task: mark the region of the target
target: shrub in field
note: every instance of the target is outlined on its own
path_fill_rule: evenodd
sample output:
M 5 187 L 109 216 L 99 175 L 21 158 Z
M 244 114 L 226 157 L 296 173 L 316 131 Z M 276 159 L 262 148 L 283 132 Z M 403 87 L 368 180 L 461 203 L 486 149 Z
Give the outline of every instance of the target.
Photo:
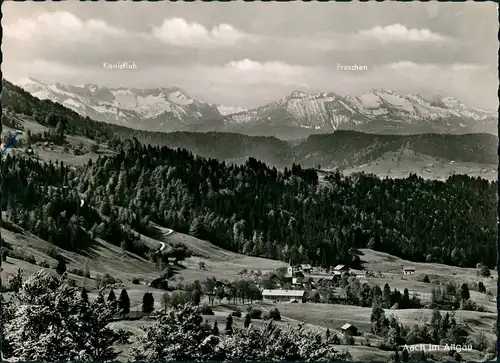
M 199 312 L 203 315 L 214 315 L 214 313 L 211 307 L 212 306 L 206 305 L 208 304 L 203 304 L 202 306 L 198 308 Z
M 281 320 L 281 318 L 280 311 L 276 308 L 275 308 L 269 311 L 269 317 L 274 320 Z
M 248 314 L 251 318 L 252 319 L 261 319 L 262 317 L 262 311 L 258 309 L 254 308 L 252 308 L 248 313 Z
M 242 314 L 241 310 L 237 309 L 237 310 L 232 312 L 231 315 L 237 317 L 241 318 Z

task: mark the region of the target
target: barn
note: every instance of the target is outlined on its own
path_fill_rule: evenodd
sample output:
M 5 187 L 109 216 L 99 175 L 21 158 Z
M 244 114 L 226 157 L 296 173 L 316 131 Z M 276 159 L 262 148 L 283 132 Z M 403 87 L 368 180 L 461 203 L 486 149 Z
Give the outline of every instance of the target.
M 345 334 L 353 336 L 357 336 L 358 334 L 358 329 L 354 326 L 348 323 L 345 323 L 341 328 L 342 333 Z
M 263 299 L 266 300 L 278 302 L 288 302 L 292 300 L 299 302 L 306 303 L 305 296 L 305 290 L 292 290 L 276 289 L 270 290 L 265 288 L 262 293 Z

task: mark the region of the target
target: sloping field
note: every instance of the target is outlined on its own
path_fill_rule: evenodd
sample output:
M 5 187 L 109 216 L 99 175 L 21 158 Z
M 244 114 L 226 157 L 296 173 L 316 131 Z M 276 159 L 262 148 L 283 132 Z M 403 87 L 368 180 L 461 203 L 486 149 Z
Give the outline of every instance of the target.
M 481 164 L 469 162 L 457 162 L 446 160 L 441 160 L 427 155 L 414 153 L 404 149 L 402 152 L 390 152 L 386 153 L 381 157 L 364 165 L 345 169 L 343 171 L 346 175 L 363 171 L 366 173 L 371 173 L 383 178 L 387 177 L 392 178 L 407 178 L 411 172 L 425 179 L 445 180 L 450 176 L 454 174 L 466 174 L 472 177 L 479 177 L 490 180 L 497 180 L 497 165 Z
M 338 331 L 342 325 L 349 323 L 355 325 L 358 329 L 364 333 L 370 333 L 370 324 L 371 308 L 367 308 L 345 305 L 307 303 L 303 304 L 278 303 L 273 305 L 278 308 L 284 318 L 286 317 L 323 327 L 328 328 L 333 331 Z M 497 314 L 467 311 L 462 311 L 458 310 L 456 313 L 456 319 L 466 324 L 470 329 L 473 336 L 478 334 L 483 331 L 489 339 L 493 340 L 495 337 L 492 330 L 495 323 Z M 400 323 L 411 326 L 430 321 L 432 314 L 432 310 L 428 309 L 415 309 L 393 310 L 387 309 L 385 312 L 387 317 L 393 314 L 398 319 Z M 442 316 L 447 312 L 441 311 Z
M 85 137 L 80 136 L 66 135 L 66 139 L 69 143 L 70 149 L 82 146 L 89 151 L 82 155 L 74 155 L 72 151 L 68 152 L 65 152 L 63 146 L 52 145 L 49 147 L 44 146 L 43 143 L 39 143 L 31 145 L 35 155 L 36 156 L 43 161 L 47 161 L 52 160 L 53 162 L 57 160 L 64 162 L 64 164 L 77 166 L 86 164 L 90 159 L 95 160 L 100 156 L 110 156 L 114 154 L 114 152 L 110 150 L 104 145 L 99 145 L 98 153 L 90 151 L 91 145 L 95 144 L 95 142 Z M 16 137 L 21 140 L 26 138 L 26 134 L 29 129 L 33 133 L 42 133 L 50 130 L 48 128 L 38 123 L 26 116 L 22 115 L 15 115 L 14 119 L 24 127 L 23 133 Z M 15 130 L 2 124 L 2 134 L 9 132 L 13 133 Z
M 112 276 L 119 279 L 124 282 L 130 282 L 132 278 L 139 277 L 150 280 L 158 277 L 160 273 L 159 269 L 155 267 L 155 264 L 129 252 L 123 253 L 120 247 L 115 246 L 99 238 L 94 245 L 89 249 L 80 253 L 72 252 L 56 247 L 56 251 L 67 259 L 67 269 L 76 268 L 83 269 L 86 264 L 89 268 L 92 280 L 99 274 L 109 273 Z M 54 248 L 52 244 L 28 232 L 18 233 L 2 228 L 1 234 L 5 241 L 16 249 L 21 250 L 28 254 L 34 256 L 37 262 L 46 261 L 52 266 L 56 264 L 55 260 L 47 254 L 50 248 Z M 2 278 L 5 279 L 11 274 L 16 272 L 18 267 L 24 268 L 26 276 L 41 269 L 42 267 L 30 264 L 24 261 L 20 261 L 9 257 L 6 263 L 3 264 Z M 77 280 L 83 282 L 83 277 L 71 275 Z M 88 286 L 95 286 L 94 282 L 88 282 Z
M 209 242 L 184 234 L 175 232 L 163 239 L 167 244 L 180 244 L 186 246 L 189 250 L 193 252 L 194 256 L 183 261 L 181 264 L 187 268 L 179 271 L 179 275 L 187 281 L 202 280 L 212 276 L 219 280 L 225 279 L 234 280 L 238 278 L 238 274 L 242 269 L 255 270 L 260 270 L 264 273 L 282 267 L 287 267 L 286 263 L 280 261 L 243 255 L 225 250 L 216 246 Z M 200 262 L 205 263 L 206 269 L 200 269 Z
M 411 262 L 383 252 L 374 251 L 370 249 L 359 249 L 362 254 L 361 259 L 364 269 L 376 272 L 379 271 L 383 273 L 386 281 L 392 286 L 398 279 L 403 284 L 408 284 L 410 281 L 418 290 L 425 290 L 430 293 L 432 289 L 432 284 L 419 283 L 425 275 L 428 275 L 431 281 L 437 283 L 445 283 L 449 281 L 453 281 L 461 284 L 465 282 L 469 284 L 476 282 L 482 281 L 486 288 L 495 296 L 497 288 L 495 279 L 496 271 L 491 270 L 492 277 L 486 278 L 477 275 L 477 269 L 452 266 L 436 263 L 427 263 Z M 401 266 L 415 266 L 415 274 L 411 275 L 405 275 L 402 281 Z M 471 296 L 476 293 L 471 291 Z M 425 287 L 431 286 L 430 289 Z M 399 289 L 395 284 L 395 288 Z

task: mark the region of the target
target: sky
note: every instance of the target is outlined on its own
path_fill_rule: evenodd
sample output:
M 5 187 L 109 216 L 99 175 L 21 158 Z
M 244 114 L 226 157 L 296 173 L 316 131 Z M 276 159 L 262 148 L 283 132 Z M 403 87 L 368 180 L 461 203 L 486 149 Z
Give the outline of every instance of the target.
M 31 77 L 50 83 L 79 84 L 90 83 L 111 87 L 133 87 L 137 88 L 180 87 L 189 94 L 207 102 L 247 108 L 253 108 L 276 100 L 297 90 L 308 93 L 335 92 L 341 95 L 361 95 L 373 88 L 385 88 L 399 93 L 440 94 L 453 96 L 470 106 L 491 109 L 498 108 L 497 41 L 498 26 L 496 5 L 492 3 L 442 3 L 432 2 L 334 3 L 304 2 L 282 3 L 205 3 L 201 2 L 121 3 L 68 1 L 64 2 L 3 2 L 2 7 L 3 17 L 2 70 L 5 79 L 15 82 L 22 77 Z M 104 62 L 111 64 L 119 62 L 135 63 L 136 69 L 104 69 Z M 338 64 L 366 66 L 367 70 L 353 71 L 339 69 Z

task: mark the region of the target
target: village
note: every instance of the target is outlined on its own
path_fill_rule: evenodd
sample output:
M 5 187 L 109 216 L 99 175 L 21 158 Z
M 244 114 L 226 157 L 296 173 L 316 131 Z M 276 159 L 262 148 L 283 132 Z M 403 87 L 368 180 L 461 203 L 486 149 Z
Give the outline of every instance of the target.
M 275 272 L 270 273 L 268 277 L 276 287 L 272 289 L 268 289 L 263 286 L 261 282 L 257 284 L 262 290 L 262 294 L 263 300 L 278 302 L 289 302 L 294 303 L 299 302 L 304 303 L 308 301 L 306 292 L 321 286 L 335 287 L 339 285 L 342 277 L 355 277 L 362 284 L 368 282 L 367 278 L 376 276 L 383 277 L 381 273 L 376 274 L 373 272 L 365 270 L 359 270 L 351 269 L 345 265 L 340 264 L 328 270 L 320 268 L 314 267 L 308 264 L 301 264 L 293 266 L 289 264 L 285 275 L 280 278 L 279 274 Z M 401 271 L 402 275 L 410 275 L 415 273 L 415 267 L 409 266 L 401 266 Z
M 373 277 L 383 278 L 385 276 L 380 272 L 376 273 L 372 271 L 352 269 L 343 264 L 339 264 L 334 267 L 326 269 L 319 267 L 314 267 L 309 264 L 301 264 L 293 265 L 290 261 L 285 272 L 283 268 L 269 273 L 263 277 L 254 279 L 255 284 L 261 291 L 261 295 L 263 303 L 305 303 L 310 302 L 317 303 L 321 300 L 320 290 L 330 289 L 332 292 L 337 287 L 341 287 L 341 280 L 353 277 L 361 284 L 368 283 L 368 278 Z M 359 332 L 356 326 L 346 323 L 340 327 L 340 331 L 347 336 L 358 336 Z M 339 291 L 332 297 L 326 299 L 329 303 L 345 304 L 349 304 L 348 298 Z M 415 267 L 411 266 L 401 266 L 401 276 L 410 275 L 415 274 Z M 248 274 L 248 271 L 241 271 L 241 275 Z M 218 285 L 223 288 L 225 284 L 222 283 Z

